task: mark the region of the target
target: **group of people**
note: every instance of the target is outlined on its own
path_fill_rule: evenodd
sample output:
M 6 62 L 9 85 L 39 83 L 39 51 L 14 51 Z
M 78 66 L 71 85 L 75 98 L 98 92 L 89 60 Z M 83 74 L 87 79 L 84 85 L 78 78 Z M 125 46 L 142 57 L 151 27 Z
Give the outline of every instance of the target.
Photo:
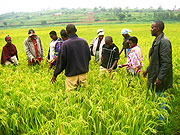
M 58 37 L 56 31 L 51 31 L 49 34 L 52 40 L 49 45 L 49 49 L 47 58 L 49 63 L 49 68 L 55 67 L 54 73 L 50 82 L 54 83 L 58 75 L 64 70 L 66 76 L 65 85 L 67 92 L 77 88 L 78 86 L 82 84 L 86 86 L 88 83 L 87 78 L 87 74 L 89 70 L 89 62 L 91 59 L 91 55 L 95 57 L 95 62 L 100 63 L 100 74 L 104 74 L 106 72 L 110 72 L 114 71 L 117 67 L 121 68 L 126 67 L 127 72 L 133 75 L 140 74 L 143 64 L 143 57 L 141 49 L 138 45 L 138 38 L 130 35 L 131 30 L 127 29 L 123 29 L 121 33 L 124 38 L 121 51 L 120 52 L 117 46 L 113 42 L 113 38 L 109 36 L 104 37 L 104 29 L 97 29 L 97 37 L 94 38 L 90 44 L 90 47 L 85 39 L 81 38 L 76 34 L 77 30 L 74 24 L 69 24 L 66 26 L 66 30 L 60 30 L 61 38 Z M 164 28 L 164 23 L 161 21 L 153 21 L 151 28 L 151 35 L 156 37 L 149 52 L 149 65 L 146 71 L 142 72 L 145 78 L 148 73 L 148 88 L 151 87 L 157 91 L 164 91 L 164 90 L 172 87 L 172 49 L 170 40 L 166 37 L 163 32 Z M 44 58 L 44 53 L 40 38 L 36 35 L 34 30 L 31 28 L 28 32 L 28 36 L 24 42 L 24 46 L 28 61 L 28 65 L 32 65 L 39 64 Z M 10 36 L 6 36 L 5 41 L 8 43 L 3 47 L 1 59 L 1 64 L 9 65 L 10 64 L 18 64 L 18 57 L 16 47 L 12 44 Z M 121 54 L 124 49 L 125 53 L 125 57 L 127 57 L 127 63 L 117 66 L 118 61 Z

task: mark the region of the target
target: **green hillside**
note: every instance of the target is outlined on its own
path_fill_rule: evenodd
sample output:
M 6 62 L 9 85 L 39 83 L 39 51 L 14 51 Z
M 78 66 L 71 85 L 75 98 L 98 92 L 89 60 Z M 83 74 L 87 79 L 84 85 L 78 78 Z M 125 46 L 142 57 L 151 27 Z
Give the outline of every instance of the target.
M 148 8 L 150 9 L 130 9 L 112 8 L 108 9 L 101 7 L 97 8 L 91 9 L 82 8 L 72 9 L 63 8 L 55 10 L 47 10 L 36 12 L 21 12 L 17 13 L 13 12 L 0 15 L 0 27 L 4 28 L 7 27 L 29 26 L 33 26 L 38 25 L 36 26 L 51 25 L 56 25 L 70 23 L 103 23 L 140 23 L 151 22 L 154 20 L 160 20 L 173 22 L 180 21 L 180 10 L 164 10 L 160 8 L 156 9 Z

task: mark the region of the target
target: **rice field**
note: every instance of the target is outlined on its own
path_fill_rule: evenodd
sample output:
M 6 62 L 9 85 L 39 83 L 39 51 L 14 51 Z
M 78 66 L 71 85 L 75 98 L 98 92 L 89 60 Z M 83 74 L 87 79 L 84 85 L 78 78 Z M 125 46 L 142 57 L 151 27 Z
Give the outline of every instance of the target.
M 139 77 L 133 77 L 127 74 L 125 69 L 117 70 L 110 75 L 103 76 L 99 76 L 99 65 L 94 63 L 94 58 L 93 56 L 90 62 L 90 67 L 88 75 L 88 84 L 87 88 L 81 87 L 70 93 L 66 93 L 64 84 L 65 76 L 63 73 L 59 75 L 55 84 L 51 84 L 50 80 L 53 74 L 53 70 L 48 69 L 48 66 L 45 60 L 38 66 L 38 65 L 30 67 L 27 64 L 27 58 L 24 49 L 24 40 L 28 35 L 28 28 L 16 29 L 0 30 L 0 52 L 2 52 L 2 48 L 5 44 L 4 36 L 9 35 L 12 37 L 12 43 L 17 47 L 20 65 L 16 66 L 0 66 L 0 134 L 11 135 L 17 134 L 40 135 L 124 135 L 150 135 L 157 132 L 157 126 L 160 124 L 168 124 L 169 112 L 173 111 L 169 105 L 170 101 L 176 97 L 171 92 L 180 89 L 180 70 L 180 52 L 179 54 L 180 46 L 179 47 L 180 39 L 180 25 L 175 23 L 173 24 L 165 24 L 165 35 L 171 40 L 173 51 L 173 70 L 174 88 L 167 91 L 166 94 L 166 98 L 162 97 L 157 99 L 156 95 L 154 93 L 147 89 L 147 78 Z M 142 50 L 144 59 L 142 72 L 144 71 L 149 64 L 148 53 L 154 39 L 150 32 L 151 24 L 111 24 L 106 25 L 77 25 L 78 33 L 77 31 L 78 36 L 86 39 L 89 44 L 96 35 L 96 29 L 103 28 L 105 32 L 105 36 L 112 36 L 115 44 L 121 49 L 123 38 L 120 33 L 123 28 L 127 28 L 133 31 L 130 35 L 138 37 L 139 42 L 138 44 Z M 65 26 L 60 26 L 56 27 L 52 27 L 34 28 L 36 34 L 40 36 L 44 50 L 44 55 L 47 56 L 49 44 L 51 40 L 49 36 L 50 31 L 55 30 L 60 37 L 59 33 L 61 29 L 65 29 Z M 126 63 L 126 59 L 123 52 L 117 64 L 122 64 Z M 162 101 L 166 102 L 167 110 L 158 109 Z M 164 121 L 159 120 L 159 116 L 164 117 Z M 130 85 L 128 87 L 129 81 L 131 81 Z

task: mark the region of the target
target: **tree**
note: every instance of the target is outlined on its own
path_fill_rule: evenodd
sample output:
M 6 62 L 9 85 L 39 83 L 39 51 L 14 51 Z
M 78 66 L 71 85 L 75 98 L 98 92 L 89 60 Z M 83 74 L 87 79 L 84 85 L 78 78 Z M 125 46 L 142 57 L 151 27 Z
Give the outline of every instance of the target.
M 98 8 L 96 6 L 94 9 L 94 12 L 97 12 L 98 10 Z
M 159 11 L 163 11 L 163 9 L 161 5 L 160 5 L 157 10 L 157 11 L 161 12 Z
M 120 13 L 118 16 L 118 17 L 120 21 L 124 20 L 126 16 L 124 14 Z
M 7 26 L 7 22 L 3 22 L 4 25 Z
M 44 25 L 48 23 L 44 20 L 45 21 L 41 21 L 41 24 Z
M 177 16 L 177 20 L 180 20 L 180 12 Z
M 26 16 L 26 19 L 28 20 L 32 19 L 28 16 Z
M 117 15 L 122 12 L 122 9 L 120 8 L 113 8 L 113 10 L 112 10 L 115 16 L 119 16 Z
M 24 25 L 24 22 L 22 21 L 21 20 L 20 25 Z
M 106 9 L 104 7 L 99 10 L 102 12 L 106 12 Z

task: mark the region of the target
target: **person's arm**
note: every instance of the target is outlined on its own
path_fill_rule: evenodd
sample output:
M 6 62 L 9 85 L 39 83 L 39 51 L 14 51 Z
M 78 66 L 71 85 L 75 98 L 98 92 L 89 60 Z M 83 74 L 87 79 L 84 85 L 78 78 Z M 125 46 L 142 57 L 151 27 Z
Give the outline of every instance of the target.
M 118 47 L 115 47 L 114 61 L 114 62 L 110 69 L 107 70 L 110 72 L 111 72 L 117 64 L 119 59 L 119 51 Z M 114 51 L 114 48 L 113 49 Z
M 90 44 L 90 48 L 93 46 L 96 39 L 95 37 L 91 42 Z
M 55 67 L 54 73 L 51 79 L 51 82 L 54 83 L 56 82 L 56 79 L 59 74 L 65 69 L 66 62 L 65 61 L 65 55 L 64 57 L 61 50 L 63 49 L 61 47 L 61 49 L 57 58 L 56 65 L 56 69 Z
M 147 68 L 143 73 L 143 77 L 146 77 L 148 73 L 148 69 L 151 67 L 149 65 Z
M 120 56 L 123 50 L 124 50 L 124 46 L 123 46 L 119 54 Z
M 17 60 L 19 60 L 18 55 L 17 49 L 15 45 L 14 44 L 15 53 Z
M 7 59 L 7 60 L 13 64 L 15 63 L 11 60 L 11 58 Z
M 151 64 L 150 66 L 151 59 L 151 55 L 153 51 L 153 48 L 151 48 L 149 52 L 149 65 L 143 73 L 143 77 L 146 77 L 149 71 Z
M 93 47 L 95 42 L 97 38 L 98 37 L 94 38 L 91 42 L 90 45 L 89 49 L 90 48 L 91 55 L 94 56 L 93 51 Z
M 44 53 L 42 44 L 40 38 L 39 39 L 41 51 L 41 57 L 43 61 L 44 58 Z
M 122 68 L 128 65 L 129 64 L 122 64 L 117 67 Z
M 58 75 L 65 69 L 66 65 L 66 47 L 63 43 L 63 45 L 60 50 L 56 64 L 56 66 L 53 77 L 52 76 L 51 82 L 54 83 L 55 82 Z
M 55 47 L 55 51 L 54 56 L 52 60 L 49 62 L 51 63 L 55 62 L 58 58 L 59 50 L 57 50 L 57 44 Z
M 53 59 L 49 62 L 52 63 L 58 59 L 58 54 L 59 56 L 60 49 L 62 45 L 62 42 L 57 42 L 55 46 L 55 51 Z
M 111 72 L 116 65 L 118 61 L 119 60 L 115 60 L 111 68 L 108 69 L 109 72 Z
M 87 50 L 89 58 L 89 62 L 91 59 L 91 53 L 88 47 L 89 47 L 87 42 L 86 41 L 87 45 Z
M 34 57 L 33 56 L 30 51 L 30 48 L 28 47 L 28 43 L 25 39 L 24 44 L 24 46 L 25 52 L 29 60 L 30 59 L 32 61 Z
M 172 65 L 172 50 L 170 41 L 166 40 L 162 40 L 159 48 L 160 50 L 159 49 L 160 61 L 161 65 L 160 66 L 160 70 L 158 76 L 156 80 L 156 84 L 159 85 L 161 84 L 162 80 L 164 80 L 165 77 L 167 77 L 168 72 Z

